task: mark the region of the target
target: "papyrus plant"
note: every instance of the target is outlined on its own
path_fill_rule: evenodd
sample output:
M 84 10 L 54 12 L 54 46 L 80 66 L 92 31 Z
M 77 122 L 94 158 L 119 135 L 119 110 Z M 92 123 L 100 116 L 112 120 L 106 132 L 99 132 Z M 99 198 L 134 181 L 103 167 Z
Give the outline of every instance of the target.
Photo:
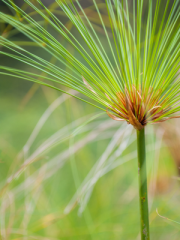
M 179 62 L 180 33 L 179 26 L 180 0 L 169 1 L 148 0 L 148 7 L 143 18 L 144 1 L 112 0 L 99 1 L 93 0 L 88 8 L 82 8 L 83 1 L 73 0 L 56 0 L 59 9 L 74 27 L 76 31 L 70 32 L 67 27 L 54 9 L 49 9 L 39 0 L 34 1 L 24 0 L 40 17 L 36 19 L 32 14 L 28 14 L 10 0 L 2 0 L 15 12 L 14 17 L 0 12 L 1 20 L 11 25 L 24 34 L 38 45 L 43 48 L 47 56 L 52 55 L 58 60 L 58 65 L 54 65 L 48 61 L 46 57 L 42 57 L 29 51 L 7 38 L 5 33 L 0 37 L 1 53 L 1 58 L 5 56 L 9 57 L 28 65 L 31 70 L 27 71 L 5 66 L 0 67 L 0 73 L 14 77 L 20 78 L 42 84 L 61 91 L 66 92 L 64 86 L 78 91 L 88 97 L 83 100 L 107 112 L 108 116 L 117 121 L 125 121 L 137 130 L 137 141 L 139 184 L 139 192 L 141 215 L 141 239 L 150 239 L 149 232 L 147 185 L 145 151 L 145 137 L 144 130 L 147 124 L 160 122 L 177 117 L 177 113 L 180 109 L 179 102 L 179 95 L 180 85 L 178 76 Z M 45 76 L 39 76 L 39 72 L 45 72 Z M 75 51 L 72 55 L 69 46 Z M 160 11 L 164 10 L 160 20 Z M 49 24 L 48 28 L 44 26 L 45 22 Z

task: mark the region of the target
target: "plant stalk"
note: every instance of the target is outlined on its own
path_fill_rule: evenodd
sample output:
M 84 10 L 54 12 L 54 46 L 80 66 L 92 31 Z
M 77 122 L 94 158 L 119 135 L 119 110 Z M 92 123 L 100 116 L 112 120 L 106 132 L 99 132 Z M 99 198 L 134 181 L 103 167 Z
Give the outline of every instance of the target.
M 139 185 L 139 193 L 140 207 L 140 211 L 141 223 L 140 221 L 141 227 L 141 240 L 150 240 L 149 227 L 149 221 L 148 204 L 148 200 L 147 183 L 146 164 L 146 159 L 145 140 L 145 132 L 144 127 L 141 131 L 137 130 L 137 143 L 138 161 L 138 165 Z

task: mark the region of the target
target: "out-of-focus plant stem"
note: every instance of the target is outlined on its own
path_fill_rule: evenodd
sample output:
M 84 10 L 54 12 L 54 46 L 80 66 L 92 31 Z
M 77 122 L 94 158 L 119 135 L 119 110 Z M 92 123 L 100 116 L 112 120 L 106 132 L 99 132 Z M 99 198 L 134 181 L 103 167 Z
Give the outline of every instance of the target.
M 147 183 L 146 164 L 146 159 L 145 140 L 145 132 L 144 127 L 141 131 L 137 130 L 137 143 L 138 161 L 138 165 L 139 185 L 139 189 L 140 209 L 140 215 L 141 235 L 141 240 L 150 240 L 149 227 L 149 221 L 148 204 L 148 200 Z

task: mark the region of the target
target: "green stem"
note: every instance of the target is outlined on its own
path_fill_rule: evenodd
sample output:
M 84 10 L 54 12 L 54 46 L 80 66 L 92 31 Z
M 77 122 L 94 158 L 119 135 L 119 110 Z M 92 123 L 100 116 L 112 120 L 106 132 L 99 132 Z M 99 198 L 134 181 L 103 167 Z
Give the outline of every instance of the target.
M 138 161 L 138 165 L 139 185 L 139 194 L 140 204 L 141 224 L 141 240 L 150 240 L 149 227 L 149 223 L 148 204 L 148 199 L 147 184 L 146 165 L 146 160 L 145 141 L 145 136 L 144 127 L 143 129 L 139 131 L 137 129 L 137 141 Z

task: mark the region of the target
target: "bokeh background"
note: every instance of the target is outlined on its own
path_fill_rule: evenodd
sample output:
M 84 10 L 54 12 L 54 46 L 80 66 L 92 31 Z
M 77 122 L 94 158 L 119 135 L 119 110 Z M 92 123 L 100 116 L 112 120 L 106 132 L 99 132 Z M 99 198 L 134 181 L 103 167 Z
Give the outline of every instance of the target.
M 53 240 L 57 239 L 68 240 L 140 240 L 139 229 L 140 221 L 139 217 L 138 184 L 136 149 L 136 133 L 131 126 L 111 120 L 106 114 L 97 116 L 102 112 L 94 107 L 52 89 L 22 80 L 0 75 L 0 239 L 7 240 L 16 239 L 24 239 Z M 147 161 L 151 240 L 180 240 L 180 210 L 179 206 L 180 198 L 179 186 L 180 182 L 180 139 L 179 120 L 175 120 L 159 125 L 150 125 L 146 128 L 147 150 Z M 58 65 L 57 61 L 50 56 L 46 56 L 43 50 L 12 27 L 0 21 L 0 35 L 5 34 L 7 38 L 26 48 L 30 51 L 46 58 L 51 62 Z M 44 4 L 50 8 L 56 9 L 58 17 L 74 32 L 73 27 L 58 10 L 53 0 L 43 0 Z M 6 65 L 21 68 L 28 68 L 17 61 L 0 55 L 0 65 Z M 0 1 L 0 11 L 14 15 L 7 5 Z M 22 7 L 31 14 L 32 10 L 21 0 L 15 0 L 16 4 Z M 92 4 L 92 0 L 81 1 L 84 8 L 88 9 Z M 97 14 L 90 10 L 89 17 L 98 23 Z M 144 1 L 143 16 L 147 15 L 148 1 Z M 98 26 L 99 36 L 103 40 L 103 34 Z M 159 17 L 159 23 L 164 10 L 162 8 Z M 130 10 L 133 3 L 129 0 Z M 4 49 L 0 45 L 0 51 Z

